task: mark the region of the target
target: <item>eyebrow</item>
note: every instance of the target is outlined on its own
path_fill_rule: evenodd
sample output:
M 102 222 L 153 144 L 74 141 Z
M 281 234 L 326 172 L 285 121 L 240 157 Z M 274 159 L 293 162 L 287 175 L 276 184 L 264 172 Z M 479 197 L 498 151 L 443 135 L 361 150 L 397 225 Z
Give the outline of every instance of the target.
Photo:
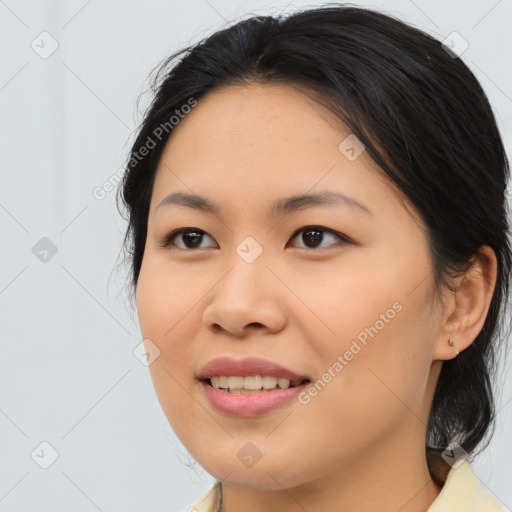
M 267 217 L 272 218 L 315 206 L 336 205 L 344 205 L 358 210 L 372 216 L 374 215 L 369 208 L 355 199 L 342 193 L 327 190 L 312 194 L 302 194 L 280 199 L 271 204 L 267 212 Z M 194 194 L 189 194 L 181 192 L 174 192 L 165 197 L 155 209 L 155 213 L 163 207 L 171 205 L 179 205 L 214 214 L 216 215 L 221 213 L 221 207 L 207 198 Z

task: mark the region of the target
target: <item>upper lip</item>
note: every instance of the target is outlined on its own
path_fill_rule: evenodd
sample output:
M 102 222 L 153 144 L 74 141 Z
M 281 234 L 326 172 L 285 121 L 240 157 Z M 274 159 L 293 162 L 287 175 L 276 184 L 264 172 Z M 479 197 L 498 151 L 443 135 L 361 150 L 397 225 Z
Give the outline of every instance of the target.
M 308 376 L 302 375 L 288 369 L 276 363 L 259 358 L 252 357 L 243 359 L 235 359 L 228 357 L 222 357 L 209 361 L 203 368 L 197 377 L 201 380 L 206 380 L 214 376 L 239 376 L 268 375 L 285 378 L 291 381 L 297 381 L 310 380 Z

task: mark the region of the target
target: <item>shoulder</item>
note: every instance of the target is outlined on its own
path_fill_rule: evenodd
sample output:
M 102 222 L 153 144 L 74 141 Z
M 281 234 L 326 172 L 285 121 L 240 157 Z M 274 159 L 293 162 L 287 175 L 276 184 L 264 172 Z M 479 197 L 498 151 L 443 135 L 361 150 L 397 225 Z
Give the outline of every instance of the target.
M 440 493 L 427 512 L 444 512 L 448 510 L 451 512 L 508 512 L 504 505 L 496 498 L 482 488 L 478 479 L 469 461 L 462 459 L 458 459 L 453 465 L 447 474 L 444 484 Z
M 211 488 L 198 498 L 198 500 L 191 506 L 187 510 L 187 512 L 219 512 L 220 508 L 221 498 L 221 484 L 218 480 Z

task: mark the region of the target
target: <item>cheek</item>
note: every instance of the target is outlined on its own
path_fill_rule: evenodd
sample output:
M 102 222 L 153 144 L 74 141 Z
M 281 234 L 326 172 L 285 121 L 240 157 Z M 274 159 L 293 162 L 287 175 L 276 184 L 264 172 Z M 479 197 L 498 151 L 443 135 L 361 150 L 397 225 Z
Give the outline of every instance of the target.
M 341 272 L 334 269 L 329 274 L 329 278 L 319 285 L 318 282 L 308 284 L 300 293 L 307 298 L 307 304 L 318 320 L 314 323 L 318 330 L 310 333 L 310 338 L 319 340 L 316 346 L 324 361 L 326 356 L 333 357 L 350 349 L 353 340 L 357 340 L 362 347 L 369 345 L 371 340 L 375 340 L 385 337 L 391 325 L 397 323 L 403 315 L 403 308 L 399 291 L 397 291 L 396 279 L 392 287 L 388 278 L 382 276 L 382 268 L 364 265 L 364 272 L 360 267 L 346 268 Z M 325 337 L 319 336 L 320 328 Z
M 156 257 L 150 254 L 143 261 L 138 281 L 137 294 L 137 310 L 142 333 L 144 337 L 159 339 L 166 344 L 177 338 L 177 333 L 182 332 L 187 325 L 191 325 L 190 317 L 197 302 L 206 289 L 206 285 L 200 287 L 200 282 L 179 269 L 171 268 Z
M 185 390 L 196 384 L 191 367 L 193 359 L 192 333 L 186 332 L 187 326 L 199 325 L 190 302 L 194 304 L 198 300 L 193 297 L 187 297 L 186 288 L 183 284 L 173 282 L 169 279 L 162 279 L 166 274 L 147 264 L 141 268 L 137 290 L 137 310 L 142 338 L 151 340 L 160 352 L 157 358 L 150 364 L 149 368 L 156 393 L 165 414 L 173 427 L 179 422 L 179 411 L 185 410 L 189 396 Z M 151 345 L 147 344 L 149 350 Z
M 366 272 L 356 271 L 333 274 L 328 286 L 311 287 L 311 293 L 307 294 L 311 308 L 330 329 L 324 338 L 317 333 L 310 332 L 310 339 L 316 339 L 315 348 L 326 369 L 343 376 L 334 378 L 335 384 L 327 387 L 343 388 L 342 393 L 332 399 L 345 401 L 343 397 L 359 395 L 361 401 L 343 403 L 343 407 L 352 407 L 360 403 L 374 404 L 378 409 L 386 396 L 399 405 L 398 396 L 411 403 L 418 403 L 425 389 L 431 361 L 432 335 L 431 320 L 428 315 L 428 293 L 427 284 L 418 287 L 411 294 L 411 281 L 399 266 L 385 265 L 364 265 Z

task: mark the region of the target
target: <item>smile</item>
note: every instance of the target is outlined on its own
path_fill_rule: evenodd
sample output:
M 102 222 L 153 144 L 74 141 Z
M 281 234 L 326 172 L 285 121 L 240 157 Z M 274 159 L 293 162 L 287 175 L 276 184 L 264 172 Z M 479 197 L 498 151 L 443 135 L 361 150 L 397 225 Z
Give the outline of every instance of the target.
M 291 387 L 296 387 L 305 381 L 299 380 L 290 381 L 289 379 L 268 375 L 253 375 L 251 376 L 214 376 L 208 381 L 212 386 L 217 389 L 234 394 L 255 394 L 267 392 L 277 389 L 287 389 Z

